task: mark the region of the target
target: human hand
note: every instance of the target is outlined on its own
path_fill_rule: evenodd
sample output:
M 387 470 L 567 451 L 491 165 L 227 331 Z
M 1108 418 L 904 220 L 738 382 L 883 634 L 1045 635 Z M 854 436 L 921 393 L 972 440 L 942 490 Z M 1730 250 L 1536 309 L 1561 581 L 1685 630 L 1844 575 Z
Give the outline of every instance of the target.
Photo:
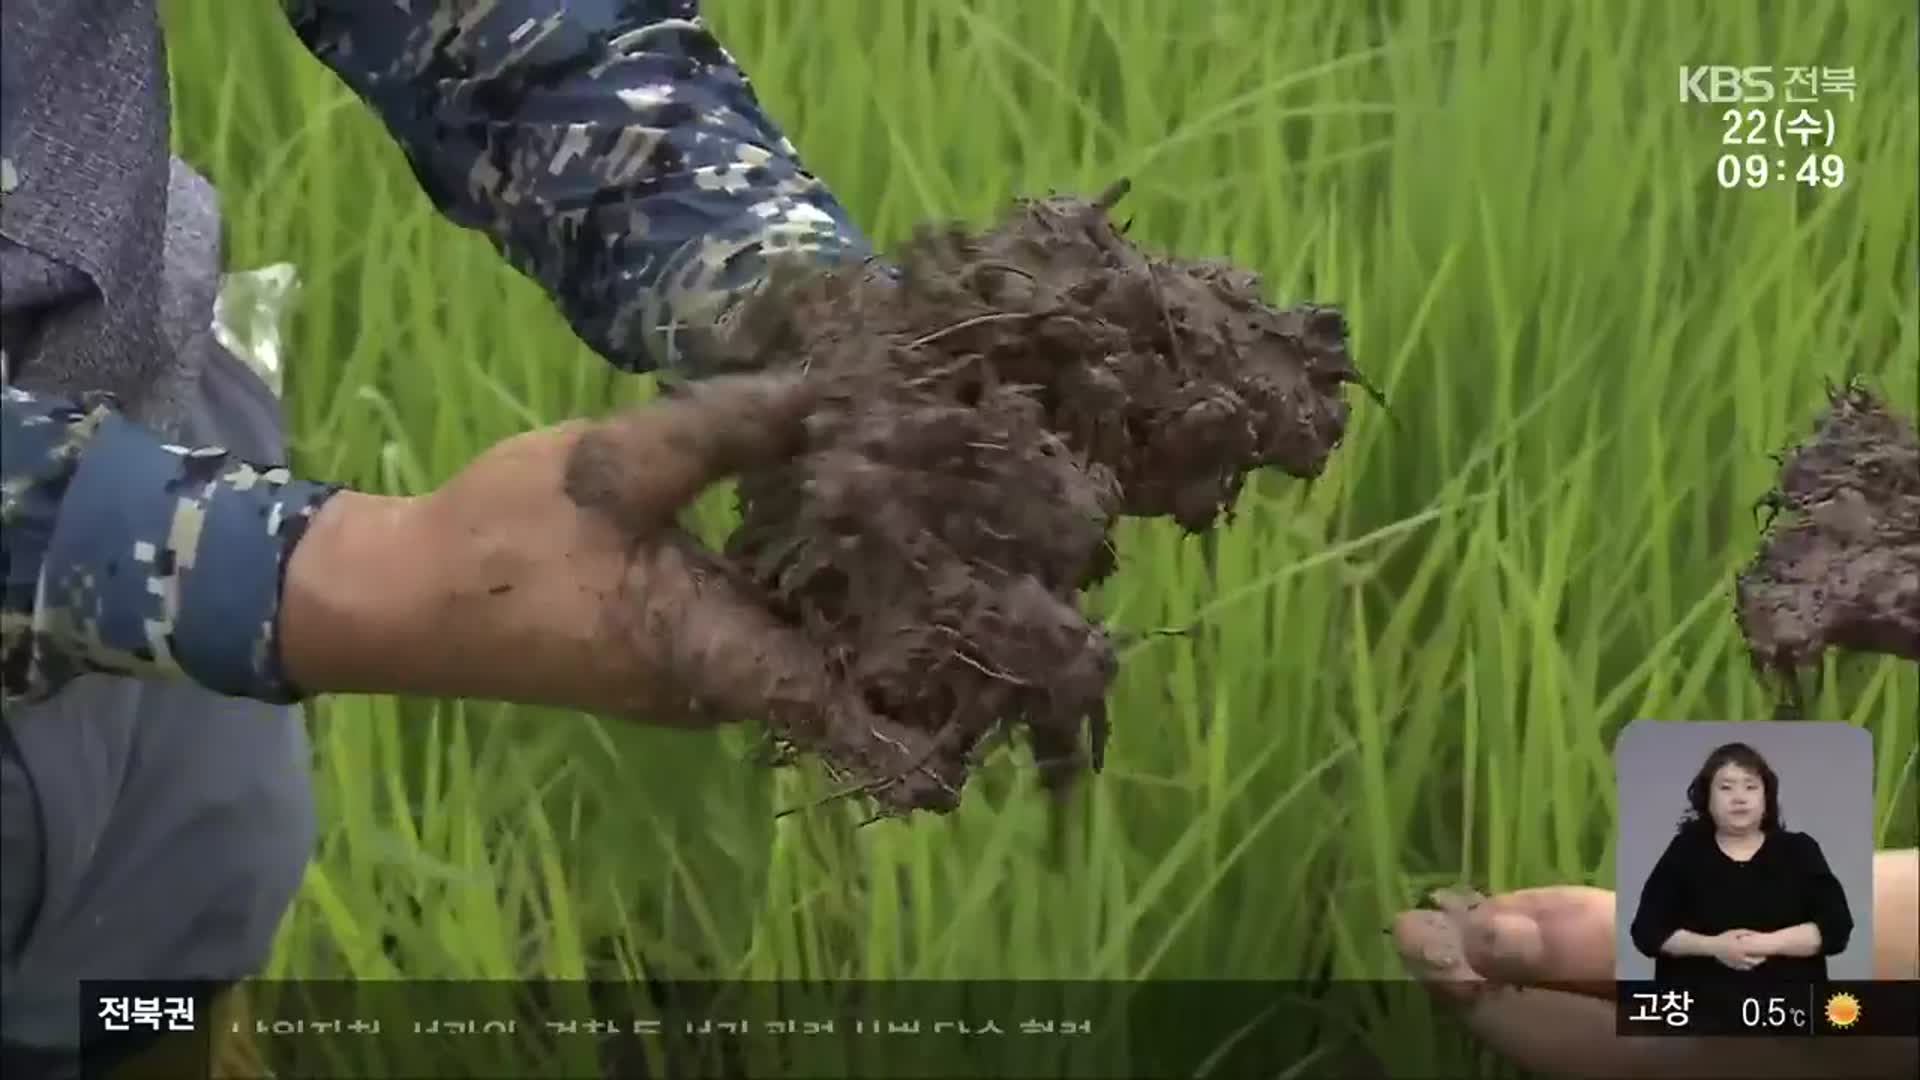
M 799 633 L 779 623 L 724 566 L 673 525 L 675 514 L 713 482 L 734 471 L 776 462 L 801 447 L 812 396 L 803 382 L 753 375 L 698 383 L 667 400 L 597 422 L 572 422 L 515 436 L 487 450 L 434 493 L 413 499 L 342 492 L 317 515 L 289 565 L 282 612 L 282 649 L 290 678 L 310 692 L 367 691 L 556 705 L 659 722 L 703 726 L 738 717 L 781 718 L 787 727 L 877 722 L 828 679 L 826 661 Z
M 1821 1076 L 1912 1076 L 1920 1059 L 1917 1040 L 1884 1038 L 1813 1039 L 1628 1037 L 1617 1034 L 1615 1001 L 1615 897 L 1610 891 L 1574 885 L 1519 890 L 1476 902 L 1449 903 L 1440 910 L 1404 912 L 1391 927 L 1394 941 L 1413 975 L 1451 1006 L 1482 1041 L 1523 1068 L 1551 1075 L 1584 1077 Z M 1874 877 L 1874 979 L 1920 979 L 1920 849 L 1879 852 Z
M 710 708 L 754 708 L 749 689 L 767 684 L 765 673 L 746 669 L 792 663 L 815 672 L 823 665 L 794 661 L 796 642 L 703 563 L 696 546 L 672 530 L 674 515 L 711 483 L 738 469 L 777 460 L 799 444 L 807 405 L 805 390 L 793 381 L 746 377 L 699 386 L 691 393 L 596 422 L 571 422 L 514 436 L 488 449 L 429 496 L 396 499 L 343 491 L 318 514 L 290 563 L 283 607 L 283 651 L 294 682 L 312 691 L 366 690 L 560 705 L 669 722 L 703 721 Z M 719 638 L 738 650 L 731 666 L 715 653 Z
M 1735 929 L 1711 936 L 1711 955 L 1724 966 L 1737 971 L 1749 971 L 1763 963 L 1772 953 L 1770 947 L 1771 938 L 1767 935 L 1744 929 Z

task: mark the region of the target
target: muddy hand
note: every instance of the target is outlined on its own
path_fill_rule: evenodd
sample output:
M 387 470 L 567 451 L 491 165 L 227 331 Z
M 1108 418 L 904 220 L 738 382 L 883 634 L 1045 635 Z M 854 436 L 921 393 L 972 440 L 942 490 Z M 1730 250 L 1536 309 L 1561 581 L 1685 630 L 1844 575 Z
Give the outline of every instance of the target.
M 289 567 L 281 627 L 286 664 L 295 682 L 313 692 L 384 692 L 553 705 L 650 721 L 710 723 L 818 701 L 826 693 L 823 660 L 738 589 L 672 525 L 675 514 L 709 485 L 731 472 L 777 461 L 803 444 L 811 390 L 788 378 L 744 377 L 707 382 L 684 394 L 598 422 L 576 421 L 524 433 L 492 446 L 431 494 L 404 498 L 343 491 L 317 516 Z
M 1477 1037 L 1523 1068 L 1552 1075 L 1586 1077 L 1767 1077 L 1912 1076 L 1919 1053 L 1914 1039 L 1786 1040 L 1741 1038 L 1623 1037 L 1616 1034 L 1614 893 L 1599 889 L 1563 886 L 1521 890 L 1487 899 L 1457 898 L 1440 904 L 1440 910 L 1403 912 L 1390 931 L 1409 971 L 1454 1008 Z M 1874 911 L 1875 979 L 1920 978 L 1920 850 L 1883 851 L 1876 856 Z
M 611 523 L 631 553 L 618 593 L 607 598 L 604 628 L 608 637 L 624 643 L 646 684 L 630 706 L 653 722 L 697 727 L 775 711 L 820 710 L 833 695 L 822 659 L 797 632 L 779 623 L 743 580 L 674 523 L 676 516 L 709 486 L 741 471 L 778 463 L 801 448 L 814 391 L 804 381 L 784 376 L 742 376 L 687 384 L 661 401 L 601 421 L 583 430 L 565 461 L 565 494 L 578 509 Z

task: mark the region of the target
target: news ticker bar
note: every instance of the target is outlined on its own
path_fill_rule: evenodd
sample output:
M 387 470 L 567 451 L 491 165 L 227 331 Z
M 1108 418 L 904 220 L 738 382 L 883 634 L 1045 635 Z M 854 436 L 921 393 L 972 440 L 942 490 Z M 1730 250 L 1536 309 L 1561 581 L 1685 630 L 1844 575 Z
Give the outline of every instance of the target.
M 1384 1014 L 1417 1024 L 1419 1012 L 1440 1008 L 1427 990 L 1409 980 L 1365 982 L 728 981 L 598 982 L 266 981 L 247 984 L 244 1013 L 215 1008 L 214 989 L 191 983 L 84 983 L 80 1019 L 87 1038 L 109 1047 L 162 1038 L 196 1060 L 207 1059 L 224 1040 L 242 1040 L 283 1080 L 382 1080 L 401 1075 L 423 1080 L 552 1080 L 590 1075 L 675 1075 L 691 1080 L 741 1076 L 736 1061 L 787 1080 L 872 1076 L 898 1080 L 986 1080 L 1033 1076 L 1062 1080 L 1107 1080 L 1123 1076 L 1242 1075 L 1292 1062 L 1377 1060 L 1401 1041 L 1378 1027 Z M 644 1060 L 627 1071 L 596 1072 L 590 1062 Z M 169 1075 L 198 1077 L 190 1066 Z
M 1625 1036 L 1766 1037 L 1808 1036 L 1859 1038 L 1920 1036 L 1920 981 L 1852 981 L 1776 983 L 1758 979 L 1731 979 L 1724 982 L 1672 983 L 1649 981 L 1619 983 L 1616 1015 L 1618 1032 Z
M 225 1039 L 243 1040 L 285 1080 L 370 1080 L 398 1075 L 526 1080 L 582 1075 L 569 1061 L 664 1060 L 686 1078 L 730 1076 L 728 1061 L 743 1057 L 788 1078 L 884 1075 L 896 1080 L 977 1079 L 1044 1074 L 1062 1080 L 1125 1075 L 1193 1075 L 1205 1066 L 1224 1076 L 1275 1068 L 1275 1062 L 1384 1061 L 1404 1051 L 1397 1028 L 1425 1031 L 1453 1021 L 1453 1010 L 1416 982 L 1254 982 L 560 982 L 306 981 L 249 983 L 244 1012 L 216 1010 L 216 987 L 194 983 L 85 983 L 79 1021 L 90 1048 L 160 1040 L 207 1061 Z M 1635 1035 L 1741 1035 L 1867 1037 L 1914 1033 L 1920 983 L 1842 982 L 1816 986 L 1673 986 L 1649 982 L 1530 988 L 1618 999 L 1622 1030 Z M 168 1075 L 202 1075 L 187 1067 Z

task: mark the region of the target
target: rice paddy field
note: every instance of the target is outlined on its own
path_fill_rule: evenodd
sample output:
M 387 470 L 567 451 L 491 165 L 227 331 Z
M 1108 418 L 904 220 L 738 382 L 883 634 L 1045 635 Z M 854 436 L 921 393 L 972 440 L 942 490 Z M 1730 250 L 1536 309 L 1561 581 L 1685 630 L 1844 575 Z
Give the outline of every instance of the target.
M 1112 699 L 1108 767 L 1055 815 L 1020 756 L 996 758 L 955 815 L 855 828 L 862 810 L 844 803 L 775 820 L 828 789 L 816 772 L 758 767 L 751 730 L 704 734 L 614 727 L 579 715 L 466 703 L 338 697 L 309 708 L 323 834 L 303 892 L 285 922 L 269 978 L 568 979 L 635 972 L 731 979 L 1400 979 L 1384 925 L 1432 885 L 1612 884 L 1613 736 L 1631 719 L 1768 719 L 1774 702 L 1748 666 L 1732 616 L 1731 581 L 1760 538 L 1751 504 L 1773 484 L 1774 453 L 1807 432 L 1828 383 L 1859 375 L 1909 415 L 1920 398 L 1920 18 L 1907 0 L 1570 0 L 1500 3 L 1484 0 L 709 0 L 706 13 L 807 160 L 883 248 L 926 219 L 987 220 L 1012 197 L 1132 180 L 1133 237 L 1151 249 L 1226 258 L 1264 273 L 1274 299 L 1343 305 L 1359 366 L 1384 390 L 1394 417 L 1360 400 L 1348 442 L 1316 484 L 1263 476 L 1232 525 L 1204 544 L 1159 521 L 1124 526 L 1120 571 L 1093 602 L 1118 627 L 1192 629 L 1130 645 Z M 302 49 L 268 0 L 170 0 L 178 149 L 224 191 L 231 265 L 295 264 L 303 284 L 286 329 L 287 401 L 300 471 L 387 492 L 424 492 L 488 444 L 521 430 L 647 398 L 651 381 L 618 374 L 578 343 L 538 289 L 433 211 L 374 118 Z M 1724 188 L 1715 178 L 1729 105 L 1679 102 L 1681 64 L 1851 67 L 1855 96 L 1830 100 L 1843 184 Z M 1806 718 L 1873 732 L 1880 846 L 1915 845 L 1920 672 L 1896 660 L 1831 660 Z M 1479 1052 L 1416 994 L 1380 993 L 1343 1015 L 1391 1074 L 1459 1073 Z M 703 530 L 724 531 L 731 503 L 716 492 L 698 510 Z M 1274 1076 L 1332 1068 L 1305 1057 L 1272 1063 Z

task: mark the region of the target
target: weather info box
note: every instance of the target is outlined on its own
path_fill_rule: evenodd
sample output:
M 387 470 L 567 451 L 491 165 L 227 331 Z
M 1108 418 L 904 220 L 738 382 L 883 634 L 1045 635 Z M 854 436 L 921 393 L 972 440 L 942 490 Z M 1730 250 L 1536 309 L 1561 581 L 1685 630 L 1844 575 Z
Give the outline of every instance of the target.
M 1619 982 L 1616 1018 L 1621 1035 L 1668 1036 L 1752 1036 L 1777 1037 L 1795 1034 L 1854 1037 L 1916 1037 L 1920 1030 L 1920 981 L 1840 981 L 1809 984 L 1741 980 L 1685 984 L 1648 981 Z

